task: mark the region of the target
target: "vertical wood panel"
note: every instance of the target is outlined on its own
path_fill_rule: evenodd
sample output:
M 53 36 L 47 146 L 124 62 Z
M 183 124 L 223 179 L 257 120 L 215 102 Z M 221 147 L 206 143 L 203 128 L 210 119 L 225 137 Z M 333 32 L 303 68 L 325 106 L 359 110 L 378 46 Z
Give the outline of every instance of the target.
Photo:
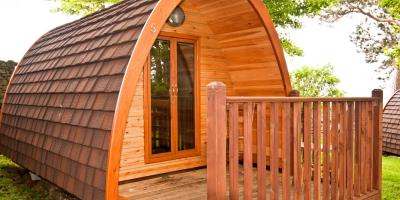
M 355 140 L 354 144 L 355 146 L 354 165 L 354 170 L 355 168 L 354 175 L 354 196 L 358 197 L 359 195 L 360 197 L 361 187 L 361 160 L 361 109 L 360 102 L 356 102 L 355 107 L 355 124 L 354 122 L 355 128 Z
M 270 156 L 271 184 L 271 188 L 270 199 L 273 200 L 278 200 L 279 194 L 279 182 L 278 175 L 279 171 L 278 156 L 279 156 L 278 149 L 279 148 L 278 143 L 278 128 L 279 124 L 278 115 L 278 105 L 277 103 L 273 103 L 272 102 L 271 107 L 270 134 L 271 137 L 270 142 L 270 148 L 271 152 Z
M 258 200 L 265 200 L 266 198 L 266 144 L 266 104 L 264 103 L 260 103 L 258 104 L 257 105 L 257 138 L 258 136 L 257 143 L 257 149 L 258 180 Z
M 368 181 L 366 165 L 366 153 L 367 149 L 366 142 L 366 104 L 365 102 L 361 102 L 361 132 L 360 137 L 361 135 L 361 142 L 360 140 L 361 146 L 361 162 L 360 160 L 361 166 L 361 182 L 360 180 L 361 186 L 361 193 L 365 194 L 367 191 L 367 186 L 366 182 Z
M 237 103 L 234 103 L 230 105 L 229 116 L 229 157 L 230 187 L 229 191 L 231 200 L 238 200 L 239 196 L 239 162 L 238 133 L 238 107 L 239 107 Z
M 298 200 L 302 199 L 301 179 L 302 175 L 301 168 L 301 137 L 301 113 L 300 108 L 301 104 L 297 102 L 296 102 L 294 103 L 293 104 L 293 135 L 294 143 L 293 141 L 294 146 L 293 150 L 294 160 L 293 158 L 294 164 L 294 200 Z
M 314 135 L 313 142 L 313 150 L 314 156 L 313 154 L 314 162 L 313 160 L 314 177 L 313 175 L 314 181 L 314 200 L 319 200 L 321 196 L 320 186 L 321 180 L 321 175 L 320 177 L 321 172 L 320 168 L 321 162 L 321 151 L 320 153 L 321 147 L 321 102 L 314 102 L 313 113 L 313 137 Z
M 251 103 L 245 103 L 244 106 L 244 200 L 248 200 L 252 199 L 252 178 L 253 180 L 252 171 L 252 164 L 253 166 L 252 157 L 252 128 L 253 108 L 253 104 Z
M 290 126 L 290 103 L 285 103 L 283 104 L 282 117 L 282 147 L 283 151 L 282 162 L 283 173 L 282 178 L 282 199 L 285 200 L 289 200 L 291 197 L 291 183 L 290 185 L 291 179 L 291 161 L 290 157 L 291 153 L 290 131 L 291 133 Z
M 354 134 L 353 130 L 354 120 L 354 102 L 348 102 L 348 113 L 347 134 L 347 138 L 346 136 L 347 144 L 346 148 L 347 168 L 347 176 L 346 174 L 347 182 L 346 180 L 347 185 L 347 189 L 346 194 L 347 194 L 346 199 L 350 199 L 353 195 L 353 168 L 354 164 L 353 159 L 354 159 L 353 154 L 353 142 Z
M 373 179 L 373 155 L 373 145 L 372 136 L 373 132 L 372 128 L 372 102 L 368 102 L 366 103 L 367 117 L 367 142 L 368 147 L 367 150 L 367 164 L 368 176 L 367 189 L 368 191 L 372 191 Z
M 332 166 L 331 185 L 331 199 L 332 199 L 336 200 L 337 198 L 338 189 L 337 185 L 338 175 L 338 139 L 337 135 L 338 129 L 337 131 L 338 126 L 338 122 L 339 118 L 338 117 L 339 111 L 339 107 L 338 103 L 334 102 L 332 105 L 332 119 L 331 130 L 331 134 L 332 142 L 331 140 L 332 146 L 332 161 L 331 168 Z
M 324 102 L 323 105 L 323 157 L 323 199 L 329 199 L 330 195 L 329 196 L 330 184 L 330 150 L 331 146 L 330 141 L 330 110 L 331 112 L 330 106 L 330 102 Z
M 311 197 L 311 134 L 310 129 L 311 129 L 310 125 L 311 115 L 311 103 L 307 102 L 308 103 L 304 103 L 304 117 L 303 119 L 304 123 L 303 127 L 304 131 L 303 130 L 304 144 L 304 160 L 303 171 L 304 191 L 304 198 L 305 200 L 309 200 Z
M 344 199 L 345 187 L 346 183 L 345 182 L 346 176 L 345 178 L 346 172 L 346 165 L 345 148 L 346 144 L 345 137 L 347 133 L 347 119 L 346 121 L 347 116 L 346 107 L 346 103 L 341 101 L 340 106 L 340 118 L 339 125 L 340 129 L 339 134 L 339 154 L 338 158 L 339 162 L 339 177 L 338 175 L 339 181 L 338 180 L 339 186 L 339 199 L 342 200 Z

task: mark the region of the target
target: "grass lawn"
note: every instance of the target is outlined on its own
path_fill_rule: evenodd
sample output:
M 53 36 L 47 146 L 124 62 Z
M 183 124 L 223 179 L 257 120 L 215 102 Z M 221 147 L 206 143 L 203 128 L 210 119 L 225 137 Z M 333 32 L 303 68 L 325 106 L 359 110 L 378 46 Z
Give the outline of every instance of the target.
M 0 155 L 0 200 L 51 200 L 53 196 L 57 196 L 58 200 L 60 195 L 64 196 L 60 199 L 72 199 L 67 196 L 53 187 L 50 187 L 49 184 L 43 181 L 35 182 L 30 181 L 27 171 L 21 168 L 3 156 Z M 400 198 L 400 157 L 383 157 L 383 166 L 382 170 L 383 174 L 382 189 L 383 187 L 383 200 L 395 200 Z
M 393 200 L 400 199 L 400 158 L 398 157 L 383 157 L 382 170 L 382 186 L 383 192 L 382 190 L 383 198 L 385 200 Z
M 48 200 L 52 199 L 48 195 L 49 191 L 47 189 L 43 184 L 35 182 L 30 181 L 30 177 L 27 173 L 27 171 L 20 167 L 15 164 L 8 159 L 1 155 L 0 156 L 0 200 L 26 200 L 30 199 L 35 200 Z

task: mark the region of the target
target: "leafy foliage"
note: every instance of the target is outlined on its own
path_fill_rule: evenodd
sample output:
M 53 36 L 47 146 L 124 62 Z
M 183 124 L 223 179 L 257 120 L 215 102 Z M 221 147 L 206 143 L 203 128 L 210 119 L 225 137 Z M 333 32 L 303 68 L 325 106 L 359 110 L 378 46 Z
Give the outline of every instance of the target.
M 58 3 L 58 7 L 54 9 L 56 10 L 54 11 L 61 12 L 71 15 L 88 15 L 92 13 L 105 8 L 110 5 L 111 5 L 119 2 L 123 0 L 51 0 Z
M 294 44 L 287 35 L 287 31 L 291 29 L 298 29 L 302 28 L 301 18 L 306 16 L 310 17 L 319 14 L 321 10 L 329 7 L 334 4 L 337 0 L 278 0 L 262 0 L 268 9 L 274 23 L 278 28 L 277 29 L 281 39 L 282 46 L 287 54 L 290 56 L 303 56 L 304 54 L 301 48 Z
M 319 13 L 322 9 L 326 8 L 334 4 L 337 0 L 278 0 L 280 1 L 274 0 L 262 0 L 267 7 L 276 26 L 279 26 L 283 28 L 293 28 L 297 29 L 302 27 L 302 24 L 300 20 L 302 16 L 314 16 Z
M 329 64 L 319 68 L 313 68 L 306 66 L 292 72 L 291 77 L 292 84 L 294 88 L 300 91 L 301 96 L 310 97 L 339 97 L 344 96 L 344 92 L 336 87 L 339 82 L 340 84 L 340 79 L 333 74 L 333 67 Z
M 400 46 L 399 42 L 400 38 L 400 1 L 386 0 L 365 0 L 361 1 L 357 0 L 338 0 L 338 2 L 321 14 L 323 20 L 329 22 L 334 22 L 345 16 L 353 14 L 357 14 L 365 16 L 365 20 L 358 25 L 351 36 L 351 41 L 357 46 L 359 51 L 365 54 L 365 60 L 370 63 L 380 63 L 379 71 L 383 72 L 381 79 L 387 79 L 392 71 L 400 68 Z

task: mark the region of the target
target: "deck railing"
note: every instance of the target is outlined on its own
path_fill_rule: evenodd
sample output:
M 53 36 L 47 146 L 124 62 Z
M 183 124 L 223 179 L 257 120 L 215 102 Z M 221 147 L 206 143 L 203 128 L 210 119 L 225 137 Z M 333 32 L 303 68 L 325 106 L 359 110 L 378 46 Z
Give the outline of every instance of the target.
M 207 132 L 207 165 L 208 199 L 226 199 L 228 194 L 229 199 L 237 199 L 242 196 L 246 199 L 252 199 L 255 190 L 259 200 L 264 200 L 269 196 L 272 200 L 285 199 L 380 199 L 381 183 L 382 90 L 374 90 L 370 98 L 312 98 L 290 97 L 226 97 L 225 84 L 215 82 L 208 84 Z M 239 184 L 239 174 L 243 174 L 243 183 Z M 243 173 L 239 173 L 241 162 L 243 166 Z M 253 177 L 257 177 L 257 183 L 253 185 Z M 229 165 L 229 175 L 227 179 L 227 162 Z M 255 165 L 258 170 L 253 172 Z M 241 184 L 244 188 L 239 190 Z

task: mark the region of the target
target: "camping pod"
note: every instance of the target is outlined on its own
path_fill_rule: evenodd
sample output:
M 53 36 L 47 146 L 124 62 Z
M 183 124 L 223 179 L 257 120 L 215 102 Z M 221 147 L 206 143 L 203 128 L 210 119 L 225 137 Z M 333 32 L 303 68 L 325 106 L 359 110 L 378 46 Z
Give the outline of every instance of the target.
M 227 89 L 227 94 L 231 96 L 288 96 L 291 87 L 283 52 L 273 24 L 264 4 L 259 0 L 127 0 L 73 22 L 67 24 L 50 31 L 36 41 L 17 66 L 7 90 L 2 110 L 0 136 L 0 152 L 25 168 L 82 199 L 119 199 L 119 183 L 145 177 L 206 166 L 206 110 L 207 100 L 206 85 L 213 81 L 225 82 Z

